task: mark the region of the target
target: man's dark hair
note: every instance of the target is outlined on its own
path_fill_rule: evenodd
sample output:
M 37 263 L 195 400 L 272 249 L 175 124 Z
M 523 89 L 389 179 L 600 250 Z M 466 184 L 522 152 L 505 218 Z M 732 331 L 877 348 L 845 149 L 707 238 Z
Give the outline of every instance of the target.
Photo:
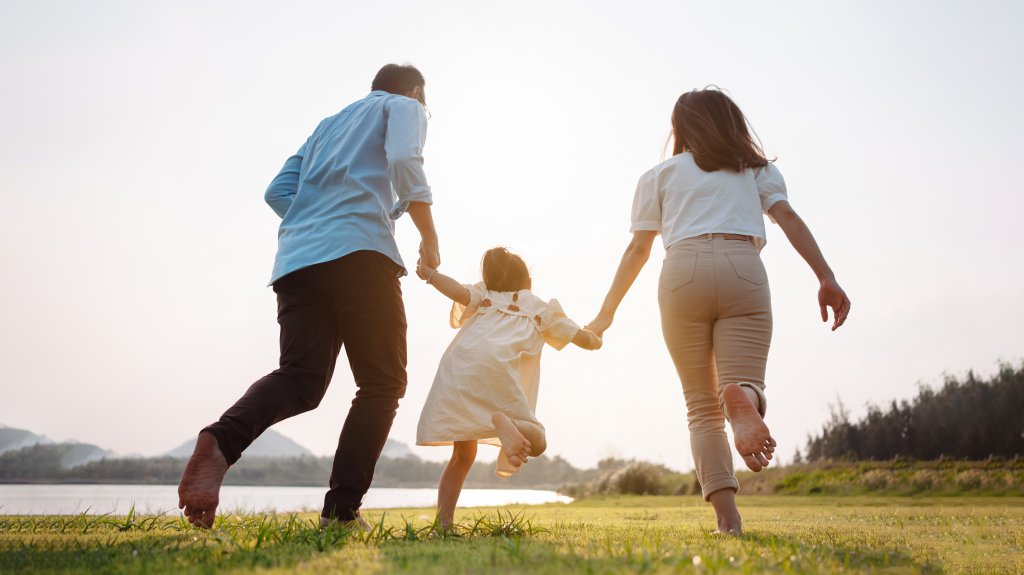
M 371 85 L 371 90 L 380 90 L 395 94 L 405 94 L 416 86 L 421 87 L 421 93 L 426 81 L 422 74 L 416 67 L 409 65 L 387 64 L 378 71 Z M 420 102 L 425 104 L 425 95 Z

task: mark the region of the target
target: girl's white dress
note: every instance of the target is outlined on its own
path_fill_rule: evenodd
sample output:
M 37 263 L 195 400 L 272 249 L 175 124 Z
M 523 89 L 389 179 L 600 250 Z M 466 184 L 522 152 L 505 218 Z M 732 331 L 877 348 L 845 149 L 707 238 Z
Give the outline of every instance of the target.
M 443 355 L 420 417 L 417 432 L 417 445 L 450 445 L 454 442 L 476 440 L 482 443 L 501 446 L 492 422 L 492 413 L 498 410 L 512 419 L 528 421 L 544 429 L 535 416 L 539 382 L 541 352 L 544 342 L 560 350 L 573 339 L 580 328 L 566 316 L 556 299 L 546 302 L 527 290 L 515 292 L 499 292 L 487 290 L 484 283 L 468 286 L 471 301 L 465 306 L 454 302 L 449 322 L 453 328 L 461 328 Z M 512 476 L 518 469 L 502 464 L 503 457 L 499 455 L 498 476 Z

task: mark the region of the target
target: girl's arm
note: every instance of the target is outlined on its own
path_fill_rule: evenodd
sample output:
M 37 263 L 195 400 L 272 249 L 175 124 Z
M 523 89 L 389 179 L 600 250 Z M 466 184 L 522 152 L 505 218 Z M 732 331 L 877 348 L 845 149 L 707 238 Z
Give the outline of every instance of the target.
M 417 275 L 429 284 L 434 286 L 439 292 L 454 301 L 464 306 L 468 306 L 471 299 L 469 290 L 457 281 L 452 278 L 441 273 L 434 269 L 423 264 L 419 264 L 416 271 Z
M 831 307 L 834 317 L 833 332 L 845 322 L 851 307 L 850 300 L 837 282 L 833 272 L 827 263 L 809 228 L 787 201 L 781 200 L 771 206 L 768 212 L 783 230 L 791 244 L 808 264 L 819 280 L 820 285 L 818 299 L 822 321 L 827 321 L 828 317 L 827 307 Z
M 633 236 L 623 255 L 599 314 L 585 327 L 599 337 L 611 326 L 616 311 L 623 298 L 648 260 L 657 231 L 636 231 Z
M 590 350 L 597 350 L 601 348 L 603 342 L 600 336 L 586 328 L 583 328 L 578 331 L 571 341 L 575 345 L 583 349 Z

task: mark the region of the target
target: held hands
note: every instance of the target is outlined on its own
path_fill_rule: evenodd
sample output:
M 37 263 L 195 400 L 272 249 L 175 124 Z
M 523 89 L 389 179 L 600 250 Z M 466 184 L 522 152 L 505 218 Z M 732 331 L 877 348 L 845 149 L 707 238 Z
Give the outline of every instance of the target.
M 416 272 L 417 276 L 421 279 L 429 283 L 430 278 L 438 271 L 436 269 L 423 264 L 422 259 L 417 263 Z
M 828 313 L 827 308 L 832 308 L 834 318 L 834 322 L 831 330 L 834 331 L 843 325 L 850 311 L 851 303 L 845 292 L 839 285 L 834 278 L 829 277 L 822 280 L 820 286 L 818 294 L 818 300 L 822 321 L 827 323 L 828 317 Z
M 599 313 L 592 321 L 585 326 L 586 329 L 594 333 L 599 337 L 603 337 L 603 333 L 610 327 L 613 321 L 613 316 L 603 313 Z
M 430 241 L 425 240 L 421 242 L 419 250 L 419 259 L 417 263 L 418 269 L 420 265 L 428 269 L 428 275 L 431 270 L 435 270 L 439 268 L 441 264 L 438 244 L 436 240 Z M 416 271 L 419 275 L 419 270 Z M 419 276 L 424 279 L 423 276 Z

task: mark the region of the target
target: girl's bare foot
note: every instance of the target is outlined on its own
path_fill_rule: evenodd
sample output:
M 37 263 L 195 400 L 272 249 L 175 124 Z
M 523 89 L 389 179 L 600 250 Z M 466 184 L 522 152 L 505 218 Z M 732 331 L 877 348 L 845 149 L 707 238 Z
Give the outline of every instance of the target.
M 768 427 L 752 402 L 739 384 L 728 384 L 723 391 L 723 401 L 733 433 L 735 446 L 748 468 L 754 471 L 759 471 L 768 465 L 773 456 L 776 442 L 771 436 Z
M 207 432 L 201 432 L 198 437 L 195 449 L 187 464 L 178 488 L 179 498 L 179 508 L 183 510 L 185 516 L 191 524 L 204 528 L 212 527 L 219 502 L 219 489 L 229 466 L 213 435 Z
M 492 415 L 492 422 L 494 425 L 501 443 L 501 448 L 510 463 L 514 466 L 519 467 L 527 462 L 530 452 L 530 443 L 518 429 L 511 419 L 503 413 L 495 411 Z

